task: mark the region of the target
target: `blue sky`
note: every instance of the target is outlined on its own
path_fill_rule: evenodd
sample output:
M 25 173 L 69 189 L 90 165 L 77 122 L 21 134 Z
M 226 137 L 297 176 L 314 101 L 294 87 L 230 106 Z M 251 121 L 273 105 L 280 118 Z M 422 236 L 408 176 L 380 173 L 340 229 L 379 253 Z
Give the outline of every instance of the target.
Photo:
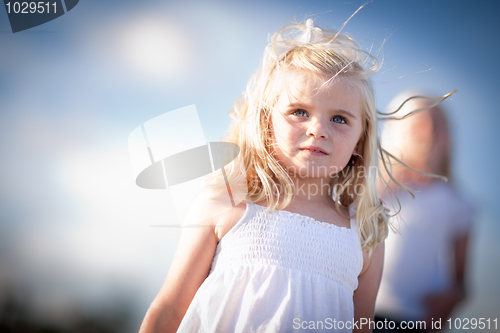
M 143 308 L 159 287 L 166 273 L 178 235 L 176 230 L 161 230 L 147 227 L 169 218 L 169 199 L 166 193 L 138 189 L 133 185 L 127 148 L 127 137 L 134 128 L 153 117 L 190 104 L 196 104 L 206 139 L 214 141 L 223 135 L 229 123 L 228 111 L 244 89 L 249 76 L 258 66 L 269 33 L 279 30 L 287 19 L 313 17 L 320 26 L 338 28 L 364 1 L 182 1 L 118 1 L 82 0 L 71 12 L 44 25 L 16 34 L 11 33 L 5 10 L 0 9 L 0 145 L 0 195 L 1 261 L 9 275 L 25 277 L 35 272 L 43 278 L 32 284 L 41 288 L 62 281 L 55 293 L 62 299 L 78 295 L 84 302 L 95 303 L 103 285 L 112 284 L 118 279 L 125 289 L 132 285 Z M 499 250 L 496 240 L 499 235 L 497 193 L 500 183 L 497 167 L 499 161 L 497 129 L 500 119 L 497 103 L 499 70 L 497 56 L 500 52 L 498 12 L 500 5 L 493 1 L 419 0 L 379 0 L 368 4 L 345 26 L 345 31 L 355 37 L 367 48 L 378 49 L 382 44 L 384 66 L 373 80 L 379 110 L 384 110 L 391 99 L 407 89 L 417 89 L 440 95 L 458 89 L 452 100 L 445 102 L 454 135 L 454 170 L 456 184 L 476 205 L 478 220 L 471 256 L 472 284 L 488 286 L 480 288 L 461 312 L 483 317 L 499 305 L 500 289 L 491 282 L 499 278 L 498 259 L 491 255 Z M 51 298 L 41 291 L 36 293 L 39 304 Z M 63 277 L 52 274 L 54 268 L 64 268 L 67 273 Z M 75 284 L 87 293 L 75 292 Z M 63 301 L 51 299 L 55 306 Z

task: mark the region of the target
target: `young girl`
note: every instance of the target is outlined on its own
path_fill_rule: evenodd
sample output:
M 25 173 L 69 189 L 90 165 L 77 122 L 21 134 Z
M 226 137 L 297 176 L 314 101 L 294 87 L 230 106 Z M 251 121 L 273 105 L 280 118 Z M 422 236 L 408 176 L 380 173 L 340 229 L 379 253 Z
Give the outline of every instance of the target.
M 165 283 L 147 313 L 140 332 L 275 332 L 285 332 L 315 329 L 319 331 L 369 331 L 383 264 L 383 241 L 388 232 L 386 211 L 378 196 L 376 186 L 377 160 L 376 109 L 369 77 L 378 64 L 348 36 L 338 32 L 319 29 L 310 19 L 304 24 L 290 25 L 274 36 L 265 51 L 261 69 L 251 78 L 243 99 L 231 112 L 233 119 L 228 140 L 240 146 L 240 165 L 227 171 L 227 178 L 235 179 L 244 175 L 248 192 L 245 201 L 217 217 L 206 220 L 200 228 L 183 228 L 178 248 Z M 212 193 L 206 201 L 208 205 L 217 203 L 218 195 Z

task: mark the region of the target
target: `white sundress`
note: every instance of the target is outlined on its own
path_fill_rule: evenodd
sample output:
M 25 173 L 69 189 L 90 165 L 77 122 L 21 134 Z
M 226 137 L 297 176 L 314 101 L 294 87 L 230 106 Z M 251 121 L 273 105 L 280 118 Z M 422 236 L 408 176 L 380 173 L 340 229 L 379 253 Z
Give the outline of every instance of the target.
M 363 265 L 362 251 L 354 219 L 350 223 L 350 228 L 341 227 L 288 211 L 271 210 L 256 204 L 248 204 L 243 216 L 218 244 L 209 275 L 197 291 L 179 327 L 178 332 L 259 332 L 322 331 L 351 332 L 354 314 L 353 293 L 358 284 L 358 277 Z

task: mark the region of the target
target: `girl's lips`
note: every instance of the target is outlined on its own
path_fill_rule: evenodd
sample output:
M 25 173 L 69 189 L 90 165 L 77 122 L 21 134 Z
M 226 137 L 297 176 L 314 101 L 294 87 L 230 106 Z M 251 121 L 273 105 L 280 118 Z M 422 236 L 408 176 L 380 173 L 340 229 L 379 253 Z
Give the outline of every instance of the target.
M 309 147 L 307 148 L 301 148 L 300 150 L 308 153 L 312 155 L 319 156 L 329 155 L 327 153 L 322 150 L 318 148 L 315 148 Z

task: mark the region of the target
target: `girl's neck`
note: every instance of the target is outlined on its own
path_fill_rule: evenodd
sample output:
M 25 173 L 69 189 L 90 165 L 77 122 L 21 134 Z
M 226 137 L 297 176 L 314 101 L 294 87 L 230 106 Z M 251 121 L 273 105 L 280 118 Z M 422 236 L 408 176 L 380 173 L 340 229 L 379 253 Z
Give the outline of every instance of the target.
M 291 177 L 295 185 L 295 194 L 291 202 L 284 210 L 310 217 L 318 221 L 329 223 L 342 227 L 350 228 L 350 223 L 348 218 L 345 217 L 350 215 L 347 210 L 341 207 L 340 206 L 341 212 L 338 211 L 334 201 L 329 193 L 330 184 L 329 186 L 330 179 L 314 178 L 297 178 Z
M 329 178 L 315 178 L 309 177 L 305 178 L 297 177 L 292 177 L 295 187 L 295 201 L 305 201 L 330 204 L 332 200 L 331 195 L 331 187 Z

